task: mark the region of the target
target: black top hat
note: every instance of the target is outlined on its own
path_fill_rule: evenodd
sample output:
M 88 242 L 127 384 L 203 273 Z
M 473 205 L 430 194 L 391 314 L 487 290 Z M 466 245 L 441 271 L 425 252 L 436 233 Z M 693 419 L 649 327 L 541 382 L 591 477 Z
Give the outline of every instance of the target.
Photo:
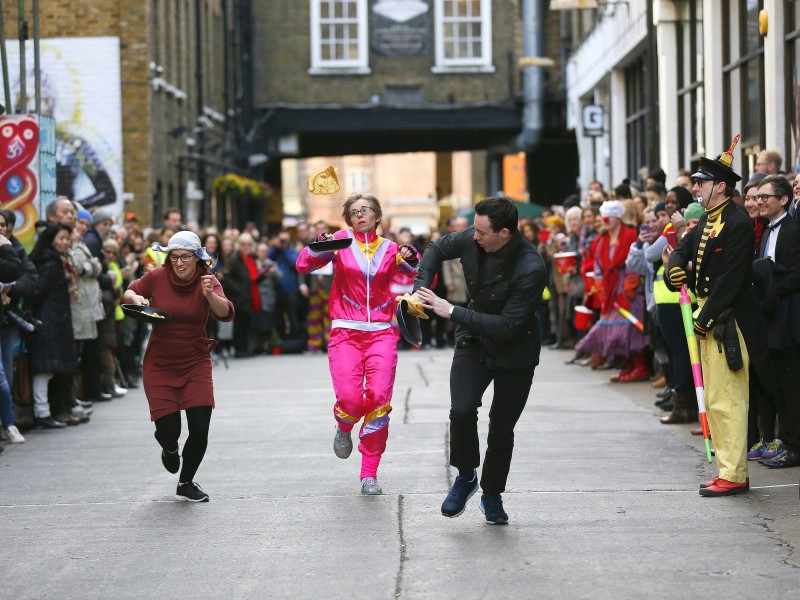
M 724 182 L 735 183 L 741 180 L 741 176 L 736 173 L 731 167 L 733 159 L 732 153 L 741 136 L 738 133 L 728 150 L 724 153 L 715 159 L 710 159 L 704 157 L 700 159 L 700 165 L 697 171 L 691 175 L 692 179 L 708 180 Z

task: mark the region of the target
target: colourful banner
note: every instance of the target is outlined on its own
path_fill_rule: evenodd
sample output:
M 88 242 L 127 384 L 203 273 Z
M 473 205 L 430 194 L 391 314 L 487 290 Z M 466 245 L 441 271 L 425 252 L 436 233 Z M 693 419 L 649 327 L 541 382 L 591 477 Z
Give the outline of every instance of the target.
M 39 125 L 36 115 L 0 115 L 0 155 L 3 159 L 0 163 L 0 207 L 14 211 L 16 215 L 15 235 L 26 248 L 31 249 L 35 241 L 35 224 L 38 219 L 40 203 L 39 190 Z

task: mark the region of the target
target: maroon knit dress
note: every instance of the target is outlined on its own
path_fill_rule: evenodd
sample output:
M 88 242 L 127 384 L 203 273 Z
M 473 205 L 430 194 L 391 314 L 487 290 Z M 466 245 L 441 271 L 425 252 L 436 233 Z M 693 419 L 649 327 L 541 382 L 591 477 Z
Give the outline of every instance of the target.
M 202 293 L 201 276 L 206 272 L 199 267 L 193 278 L 186 282 L 179 279 L 169 264 L 147 272 L 141 279 L 130 284 L 127 288 L 148 299 L 152 307 L 167 311 L 172 316 L 170 320 L 152 325 L 152 330 L 143 361 L 143 384 L 153 421 L 166 415 L 195 406 L 215 406 L 214 399 L 210 353 L 217 342 L 206 337 L 205 326 L 210 313 L 218 321 L 231 321 L 234 317 L 234 306 L 226 298 L 218 279 L 214 279 L 213 291 L 228 302 L 230 312 L 226 318 L 217 318 L 210 310 L 210 306 Z

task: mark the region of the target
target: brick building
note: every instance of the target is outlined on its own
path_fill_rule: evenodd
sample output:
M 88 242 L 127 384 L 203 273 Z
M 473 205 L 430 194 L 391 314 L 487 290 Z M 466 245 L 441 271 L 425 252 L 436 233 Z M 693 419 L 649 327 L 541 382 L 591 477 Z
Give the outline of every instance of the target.
M 118 162 L 122 180 L 112 207 L 119 213 L 134 211 L 144 224 L 161 222 L 160 214 L 166 206 L 181 206 L 186 217 L 209 222 L 210 203 L 190 200 L 201 196 L 191 189 L 204 191 L 208 200 L 211 176 L 234 169 L 237 119 L 246 118 L 248 91 L 242 89 L 250 79 L 242 70 L 241 48 L 250 45 L 238 23 L 249 23 L 249 1 L 243 0 L 150 0 L 131 2 L 120 0 L 39 0 L 42 48 L 52 45 L 68 48 L 73 40 L 118 40 L 118 71 L 118 81 L 83 80 L 81 94 L 96 94 L 118 85 L 121 109 L 121 155 Z M 17 3 L 5 2 L 2 9 L 8 46 L 14 46 L 18 37 Z M 88 52 L 76 66 L 89 72 L 95 62 L 107 62 L 109 57 Z M 14 112 L 34 111 L 33 85 L 28 84 L 28 106 L 23 109 L 18 100 Z M 34 35 L 31 2 L 25 2 L 30 38 Z M 81 123 L 91 128 L 93 115 L 82 114 Z M 28 64 L 32 72 L 32 42 L 27 42 Z M 245 98 L 237 111 L 232 110 L 236 96 Z M 47 103 L 41 111 L 47 114 Z
M 538 181 L 530 198 L 549 202 L 560 200 L 573 189 L 577 169 L 565 164 L 576 154 L 563 155 L 563 147 L 574 147 L 574 141 L 564 141 L 564 96 L 558 75 L 546 74 L 532 103 L 540 110 L 534 140 L 526 147 L 519 135 L 528 127 L 525 83 L 519 59 L 526 50 L 541 56 L 547 49 L 557 53 L 558 38 L 546 24 L 547 13 L 541 0 L 494 2 L 487 0 L 311 0 L 307 2 L 254 1 L 254 58 L 258 75 L 254 80 L 253 150 L 271 157 L 262 174 L 273 186 L 281 188 L 281 159 L 428 151 L 437 153 L 434 190 L 438 200 L 452 193 L 452 151 L 474 151 L 478 165 L 471 171 L 484 177 L 474 185 L 476 193 L 483 194 L 503 189 L 502 156 L 525 149 L 534 154 L 528 179 Z M 526 48 L 523 20 L 535 25 L 537 40 L 534 48 Z M 533 7 L 534 13 L 525 14 L 525 7 Z

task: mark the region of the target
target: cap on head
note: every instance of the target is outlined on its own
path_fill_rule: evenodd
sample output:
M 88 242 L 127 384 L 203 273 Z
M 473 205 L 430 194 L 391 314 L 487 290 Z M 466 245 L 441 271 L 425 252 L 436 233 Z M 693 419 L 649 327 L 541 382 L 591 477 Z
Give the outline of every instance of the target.
M 687 222 L 692 219 L 698 219 L 706 212 L 702 205 L 696 202 L 692 202 L 685 210 L 684 215 L 684 222 Z
M 736 173 L 732 168 L 733 157 L 732 153 L 740 138 L 740 134 L 737 134 L 733 140 L 728 150 L 721 155 L 716 159 L 711 159 L 704 157 L 700 159 L 700 165 L 697 171 L 690 176 L 694 180 L 709 180 L 730 183 L 735 183 L 741 180 L 741 176 Z

